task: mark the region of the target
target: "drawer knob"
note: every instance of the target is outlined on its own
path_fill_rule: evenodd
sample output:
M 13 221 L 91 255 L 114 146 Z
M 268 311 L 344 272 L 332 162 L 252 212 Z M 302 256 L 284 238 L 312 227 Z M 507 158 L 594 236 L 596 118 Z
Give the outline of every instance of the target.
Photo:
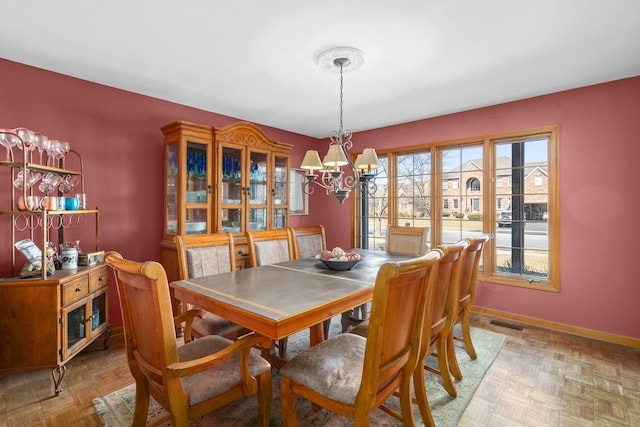
M 81 288 L 77 287 L 75 290 L 75 292 L 81 292 Z

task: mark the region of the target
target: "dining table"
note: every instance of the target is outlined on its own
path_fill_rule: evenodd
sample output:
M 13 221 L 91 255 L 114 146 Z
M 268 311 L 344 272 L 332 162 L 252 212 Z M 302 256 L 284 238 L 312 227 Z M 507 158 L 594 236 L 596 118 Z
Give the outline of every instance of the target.
M 338 271 L 330 269 L 317 257 L 303 258 L 280 263 L 238 270 L 191 279 L 175 281 L 170 284 L 176 299 L 198 307 L 222 317 L 264 336 L 276 341 L 308 328 L 310 332 L 310 345 L 316 345 L 325 339 L 322 321 L 349 311 L 371 300 L 378 270 L 383 263 L 411 259 L 411 256 L 393 254 L 382 251 L 363 250 L 355 249 L 361 256 L 361 260 L 349 270 Z M 286 362 L 277 358 L 272 347 L 264 347 L 261 352 L 277 368 Z

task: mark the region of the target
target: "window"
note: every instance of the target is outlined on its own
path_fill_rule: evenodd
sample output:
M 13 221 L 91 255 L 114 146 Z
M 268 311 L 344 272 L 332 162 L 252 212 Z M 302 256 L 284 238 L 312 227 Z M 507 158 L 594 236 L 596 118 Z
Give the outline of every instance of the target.
M 417 153 L 410 153 L 397 156 L 397 196 L 399 204 L 395 214 L 397 219 L 393 220 L 393 224 L 412 226 L 429 226 L 431 214 L 431 154 L 428 152 L 421 152 Z
M 468 184 L 470 191 L 480 191 L 480 182 L 477 178 L 473 178 L 469 180 L 469 184 Z
M 375 177 L 374 182 L 375 186 L 373 192 L 367 199 L 367 204 L 366 213 L 362 214 L 362 209 L 358 209 L 359 216 L 357 221 L 359 226 L 357 237 L 361 247 L 365 249 L 384 250 L 386 238 L 386 230 L 388 222 L 389 204 L 388 167 L 389 169 L 388 158 L 384 155 L 380 153 L 378 155 L 380 164 Z M 366 239 L 360 234 L 365 233 Z M 364 222 L 365 227 L 359 227 Z M 359 208 L 363 207 L 360 204 Z
M 499 175 L 508 174 L 512 183 L 511 191 L 510 218 L 505 222 L 501 216 L 498 223 L 504 225 L 502 232 L 497 234 L 494 250 L 495 271 L 497 275 L 515 275 L 528 278 L 531 283 L 549 280 L 550 251 L 549 228 L 543 217 L 549 205 L 549 190 L 542 185 L 542 174 L 549 171 L 549 154 L 550 138 L 533 135 L 532 137 L 499 139 L 492 141 L 492 146 L 500 168 L 495 173 Z M 496 185 L 495 192 L 497 196 L 501 193 Z
M 455 176 L 455 182 L 465 182 L 464 189 L 457 185 L 451 191 L 451 195 L 457 196 L 454 200 L 454 209 L 463 211 L 448 217 L 441 216 L 440 225 L 440 239 L 438 243 L 451 244 L 463 238 L 472 236 L 474 230 L 482 232 L 482 215 L 477 197 L 480 187 L 478 176 L 482 176 L 482 145 L 476 144 L 459 147 L 439 149 L 439 157 L 441 168 L 441 179 L 445 180 Z M 474 197 L 469 197 L 472 192 Z M 459 207 L 457 201 L 461 202 Z
M 305 175 L 307 171 L 300 169 L 295 169 L 291 168 L 289 172 L 290 174 L 290 181 L 289 188 L 290 192 L 289 197 L 290 215 L 308 215 L 308 195 L 304 190 L 304 185 L 306 181 Z
M 547 290 L 559 290 L 557 211 L 557 166 L 554 162 L 558 148 L 557 127 L 547 127 L 534 130 L 485 136 L 472 143 L 470 139 L 461 142 L 451 141 L 419 147 L 413 146 L 409 152 L 398 148 L 378 151 L 384 165 L 376 179 L 378 186 L 375 194 L 369 199 L 369 236 L 370 248 L 383 249 L 387 225 L 406 225 L 430 227 L 430 245 L 451 244 L 463 238 L 476 236 L 484 232 L 494 233 L 494 237 L 486 247 L 481 264 L 483 281 Z

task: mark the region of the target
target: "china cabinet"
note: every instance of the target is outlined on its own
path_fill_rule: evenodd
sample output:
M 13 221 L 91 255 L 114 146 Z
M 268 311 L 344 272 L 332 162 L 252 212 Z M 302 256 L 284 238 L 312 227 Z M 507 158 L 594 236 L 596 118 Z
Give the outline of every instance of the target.
M 272 140 L 255 125 L 248 122 L 240 122 L 221 128 L 180 121 L 163 126 L 165 154 L 164 201 L 164 235 L 162 243 L 162 263 L 170 280 L 178 280 L 177 258 L 173 241 L 174 236 L 203 233 L 233 232 L 236 249 L 236 265 L 242 268 L 248 266 L 248 253 L 243 231 L 287 227 L 289 215 L 289 154 L 292 146 Z
M 111 330 L 108 317 L 108 266 L 99 258 L 99 211 L 74 204 L 59 204 L 53 201 L 63 195 L 59 190 L 48 189 L 44 186 L 13 184 L 21 178 L 27 178 L 29 174 L 52 177 L 58 176 L 71 183 L 76 176 L 80 186 L 79 192 L 84 195 L 84 173 L 80 154 L 70 149 L 64 158 L 57 158 L 53 166 L 33 162 L 32 153 L 25 149 L 25 143 L 20 139 L 21 148 L 17 152 L 23 155 L 22 161 L 15 161 L 12 151 L 6 161 L 0 161 L 0 173 L 6 176 L 10 190 L 6 198 L 6 206 L 0 212 L 1 226 L 11 240 L 10 277 L 0 278 L 0 330 L 3 334 L 0 349 L 0 372 L 8 371 L 52 368 L 55 394 L 61 394 L 60 385 L 66 371 L 65 363 L 80 351 L 103 335 L 103 347 L 107 348 Z M 65 243 L 65 234 L 70 228 L 84 226 L 92 223 L 95 228 L 95 255 L 85 266 L 67 265 L 67 269 L 54 269 L 38 268 L 47 265 L 51 249 Z M 16 247 L 18 241 L 31 241 L 35 244 L 33 263 L 29 263 Z M 79 170 L 65 169 L 65 161 L 75 156 L 80 166 Z M 23 261 L 27 266 L 36 265 L 33 271 L 18 268 Z M 47 194 L 37 195 L 45 190 Z

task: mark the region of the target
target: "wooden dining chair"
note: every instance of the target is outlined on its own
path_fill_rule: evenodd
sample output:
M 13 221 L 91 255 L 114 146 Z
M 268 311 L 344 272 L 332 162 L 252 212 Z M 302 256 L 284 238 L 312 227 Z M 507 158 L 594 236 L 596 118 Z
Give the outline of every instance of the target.
M 368 339 L 351 333 L 340 334 L 306 350 L 290 360 L 281 369 L 281 386 L 280 397 L 283 422 L 286 427 L 296 426 L 296 404 L 299 397 L 305 398 L 314 404 L 344 416 L 354 419 L 355 426 L 369 426 L 370 414 L 378 408 L 402 421 L 406 425 L 415 425 L 412 404 L 411 378 L 418 364 L 421 330 L 426 307 L 441 255 L 440 251 L 433 251 L 423 257 L 395 263 L 385 263 L 379 268 L 374 288 Z M 400 413 L 384 406 L 384 402 L 397 391 L 400 399 Z
M 294 241 L 298 258 L 310 258 L 320 254 L 323 250 L 327 249 L 326 243 L 325 228 L 321 225 L 314 225 L 312 226 L 308 226 L 292 227 L 294 235 Z
M 429 405 L 426 389 L 425 370 L 440 376 L 445 389 L 450 396 L 457 397 L 457 392 L 451 376 L 447 353 L 447 339 L 455 318 L 458 295 L 458 283 L 465 251 L 468 242 L 463 240 L 453 245 L 438 246 L 434 249 L 442 252 L 443 256 L 439 263 L 437 276 L 434 285 L 434 297 L 431 309 L 431 318 L 425 318 L 419 361 L 423 366 L 422 370 L 419 365 L 414 374 L 414 383 L 416 399 L 423 421 L 425 425 L 434 425 L 433 419 Z M 426 364 L 426 359 L 431 356 L 437 357 L 437 368 L 432 368 Z
M 159 263 L 150 261 L 142 263 L 126 260 L 117 252 L 108 252 L 105 259 L 114 272 L 122 315 L 128 364 L 136 383 L 136 393 L 133 426 L 144 426 L 148 415 L 150 395 L 169 412 L 173 426 L 188 427 L 190 419 L 198 418 L 244 396 L 257 395 L 258 404 L 257 424 L 268 427 L 272 397 L 271 364 L 250 350 L 256 345 L 264 345 L 264 338 L 249 334 L 235 342 L 219 336 L 210 335 L 179 346 L 176 339 L 168 284 L 165 270 Z
M 298 257 L 294 241 L 294 235 L 291 228 L 285 228 L 283 229 L 246 231 L 245 234 L 248 244 L 249 260 L 250 267 L 254 267 L 273 264 L 297 259 Z M 286 359 L 287 338 L 279 339 L 277 343 L 279 358 Z
M 294 241 L 294 237 L 291 228 L 283 228 L 281 229 L 246 231 L 245 234 L 248 244 L 249 260 L 250 267 L 268 265 L 291 260 L 294 260 L 298 258 Z
M 295 250 L 298 259 L 303 258 L 312 258 L 321 253 L 322 251 L 327 249 L 326 243 L 325 228 L 321 225 L 308 226 L 292 227 L 294 238 Z M 327 339 L 330 327 L 331 319 L 328 319 L 323 322 L 323 329 L 325 338 Z
M 175 236 L 174 241 L 176 245 L 180 280 L 195 278 L 236 270 L 233 236 L 229 233 L 215 233 L 213 234 L 199 234 L 180 236 Z M 190 333 L 185 328 L 185 341 L 209 335 L 219 335 L 232 340 L 251 331 L 217 315 L 203 311 L 201 316 L 195 318 L 192 323 Z M 187 306 L 187 310 L 195 307 Z
M 388 226 L 387 230 L 386 251 L 391 253 L 417 256 L 421 256 L 427 252 L 429 227 L 414 227 L 392 226 Z
M 429 227 L 415 227 L 389 226 L 387 230 L 386 251 L 390 253 L 403 255 L 418 256 L 424 255 L 427 251 L 428 242 L 427 238 Z M 356 326 L 366 320 L 368 315 L 368 305 L 364 304 L 355 308 L 349 318 L 343 318 L 343 331 L 345 333 L 349 326 Z
M 458 302 L 448 339 L 447 350 L 451 372 L 456 379 L 461 380 L 462 376 L 455 354 L 454 343 L 454 339 L 463 342 L 466 350 L 470 357 L 475 360 L 477 356 L 471 339 L 469 321 L 469 316 L 475 297 L 475 292 L 478 270 L 481 257 L 484 246 L 490 239 L 491 235 L 486 233 L 476 238 L 469 238 L 465 239 L 468 243 L 461 266 L 460 279 L 458 285 Z M 454 336 L 454 326 L 460 322 L 461 327 L 462 337 Z

